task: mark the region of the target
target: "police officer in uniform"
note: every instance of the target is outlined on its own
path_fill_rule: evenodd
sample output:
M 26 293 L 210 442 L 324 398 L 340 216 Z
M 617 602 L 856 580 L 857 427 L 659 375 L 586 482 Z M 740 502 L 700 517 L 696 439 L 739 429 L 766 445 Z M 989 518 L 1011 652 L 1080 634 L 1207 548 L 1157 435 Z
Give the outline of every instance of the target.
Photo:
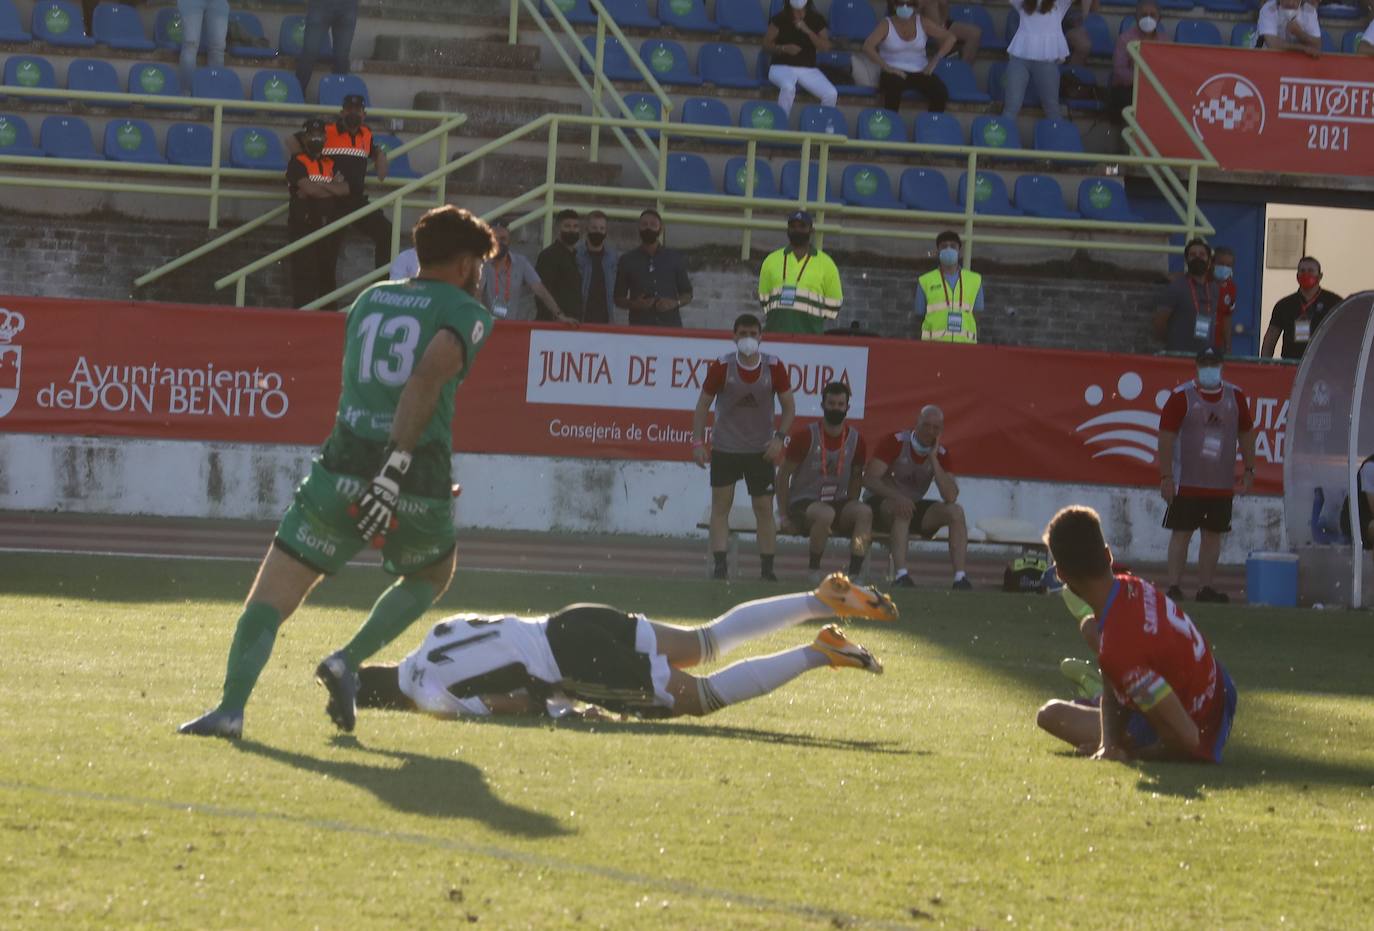
M 338 118 L 326 126 L 324 154 L 333 159 L 337 168 L 348 184 L 348 197 L 341 211 L 346 214 L 367 204 L 365 185 L 369 159 L 375 163 L 377 179 L 384 182 L 388 172 L 386 151 L 376 144 L 371 129 L 365 125 L 365 102 L 361 95 L 351 94 L 344 97 Z M 389 266 L 391 259 L 391 227 L 382 210 L 370 214 L 353 223 L 350 228 L 360 231 L 374 242 L 374 268 Z
M 348 186 L 330 157 L 324 154 L 326 122 L 318 117 L 305 120 L 303 130 L 294 137 L 301 149 L 288 162 L 286 177 L 290 197 L 288 231 L 291 241 L 296 241 L 336 219 L 348 194 Z M 293 302 L 298 308 L 336 289 L 336 268 L 339 245 L 338 235 L 330 235 L 294 253 L 290 258 L 290 273 Z
M 936 238 L 939 266 L 919 277 L 916 310 L 921 340 L 969 343 L 977 343 L 977 327 L 975 313 L 984 311 L 984 299 L 980 274 L 961 268 L 962 241 L 957 232 L 945 231 Z

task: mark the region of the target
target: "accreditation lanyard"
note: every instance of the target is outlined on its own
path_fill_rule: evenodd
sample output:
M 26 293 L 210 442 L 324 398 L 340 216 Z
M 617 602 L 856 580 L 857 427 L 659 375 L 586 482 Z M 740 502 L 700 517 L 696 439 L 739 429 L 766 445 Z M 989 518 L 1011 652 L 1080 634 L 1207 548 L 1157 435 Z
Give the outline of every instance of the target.
M 495 277 L 495 294 L 500 297 L 500 304 L 509 307 L 513 276 L 513 260 L 508 253 L 505 260 L 506 272 L 504 295 L 500 295 L 501 289 L 501 268 L 502 262 L 499 260 L 493 263 L 493 273 Z
M 797 280 L 792 284 L 799 285 L 812 256 L 808 254 L 801 264 L 799 270 Z M 791 255 L 790 250 L 784 253 L 784 266 L 782 272 L 782 282 L 787 285 L 787 273 L 788 261 Z
M 1294 337 L 1296 342 L 1310 342 L 1312 327 L 1312 323 L 1308 318 L 1308 313 L 1311 308 L 1321 297 L 1320 288 L 1312 299 L 1302 304 L 1297 318 L 1294 322 Z
M 828 462 L 827 448 L 825 444 L 826 433 L 821 429 L 820 434 L 820 471 L 823 479 L 830 477 Z M 846 425 L 842 431 L 835 461 L 835 476 L 839 475 L 850 428 Z
M 1207 285 L 1204 281 L 1202 288 L 1203 300 L 1200 308 L 1197 295 L 1197 290 L 1191 277 L 1188 277 L 1188 282 L 1190 293 L 1195 310 L 1195 316 L 1200 317 L 1206 316 L 1210 318 L 1213 314 L 1212 309 L 1207 291 Z
M 958 276 L 957 289 L 958 304 L 954 305 L 961 311 L 964 309 L 963 300 L 963 286 L 962 271 L 960 271 Z M 951 305 L 950 301 L 951 293 L 945 276 L 941 274 L 940 279 L 944 292 L 946 308 L 948 309 Z

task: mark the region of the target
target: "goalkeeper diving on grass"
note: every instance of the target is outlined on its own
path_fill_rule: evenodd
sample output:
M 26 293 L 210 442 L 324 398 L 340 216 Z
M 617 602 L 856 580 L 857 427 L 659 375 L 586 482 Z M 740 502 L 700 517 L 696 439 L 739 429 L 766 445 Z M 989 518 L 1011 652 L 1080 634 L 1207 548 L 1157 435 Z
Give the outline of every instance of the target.
M 315 676 L 328 690 L 327 714 L 342 731 L 354 729 L 358 666 L 405 631 L 449 587 L 455 567 L 455 531 L 452 516 L 452 426 L 456 393 L 490 333 L 493 319 L 476 297 L 483 263 L 497 248 L 489 225 L 465 210 L 448 206 L 427 211 L 413 230 L 421 270 L 417 278 L 374 285 L 357 298 L 347 314 L 341 393 L 335 425 L 283 518 L 248 595 L 231 644 L 220 705 L 180 727 L 182 734 L 236 738 L 242 735 L 244 707 L 272 650 L 279 628 L 323 577 L 336 572 L 370 542 L 382 549 L 384 570 L 401 578 L 383 593 L 352 640 L 319 663 Z
M 439 622 L 416 650 L 397 665 L 362 665 L 357 707 L 423 712 L 447 718 L 511 714 L 579 715 L 578 704 L 643 718 L 700 716 L 767 694 L 811 670 L 821 668 L 855 668 L 880 675 L 883 666 L 867 649 L 849 640 L 836 624 L 824 626 L 811 643 L 769 655 L 745 659 L 704 677 L 683 670 L 721 658 L 751 640 L 812 620 L 841 616 L 893 622 L 899 615 L 890 597 L 834 573 L 813 592 L 782 595 L 743 603 L 699 628 L 672 626 L 601 604 L 573 604 L 540 618 L 457 615 Z

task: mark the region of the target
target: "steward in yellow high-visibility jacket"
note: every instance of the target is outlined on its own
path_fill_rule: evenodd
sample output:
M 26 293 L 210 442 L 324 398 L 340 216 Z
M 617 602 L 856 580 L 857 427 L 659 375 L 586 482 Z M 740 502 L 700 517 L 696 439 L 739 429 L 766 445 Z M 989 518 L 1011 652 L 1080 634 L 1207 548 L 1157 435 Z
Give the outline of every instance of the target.
M 944 232 L 937 238 L 940 266 L 918 277 L 916 315 L 920 320 L 921 340 L 972 343 L 977 343 L 977 325 L 975 313 L 983 311 L 984 303 L 981 275 L 961 268 L 961 240 L 955 232 Z

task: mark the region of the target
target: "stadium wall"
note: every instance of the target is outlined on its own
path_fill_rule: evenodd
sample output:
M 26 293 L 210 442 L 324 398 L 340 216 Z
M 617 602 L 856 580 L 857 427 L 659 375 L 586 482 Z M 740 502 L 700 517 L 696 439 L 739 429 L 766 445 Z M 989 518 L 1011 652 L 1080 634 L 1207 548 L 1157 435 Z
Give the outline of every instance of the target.
M 263 520 L 276 519 L 288 505 L 295 483 L 306 474 L 313 447 L 90 438 L 0 434 L 0 508 L 11 510 Z M 455 474 L 465 489 L 456 506 L 457 520 L 464 526 L 513 530 L 702 537 L 696 526 L 709 500 L 705 474 L 690 463 L 468 455 L 455 458 Z M 1169 535 L 1160 526 L 1165 505 L 1153 489 L 963 478 L 961 500 L 972 522 L 985 517 L 1015 517 L 1041 527 L 1059 507 L 1073 502 L 1091 505 L 1104 515 L 1114 552 L 1126 561 L 1161 561 Z M 1224 540 L 1222 562 L 1239 565 L 1250 551 L 1284 549 L 1282 498 L 1238 497 L 1232 531 Z

